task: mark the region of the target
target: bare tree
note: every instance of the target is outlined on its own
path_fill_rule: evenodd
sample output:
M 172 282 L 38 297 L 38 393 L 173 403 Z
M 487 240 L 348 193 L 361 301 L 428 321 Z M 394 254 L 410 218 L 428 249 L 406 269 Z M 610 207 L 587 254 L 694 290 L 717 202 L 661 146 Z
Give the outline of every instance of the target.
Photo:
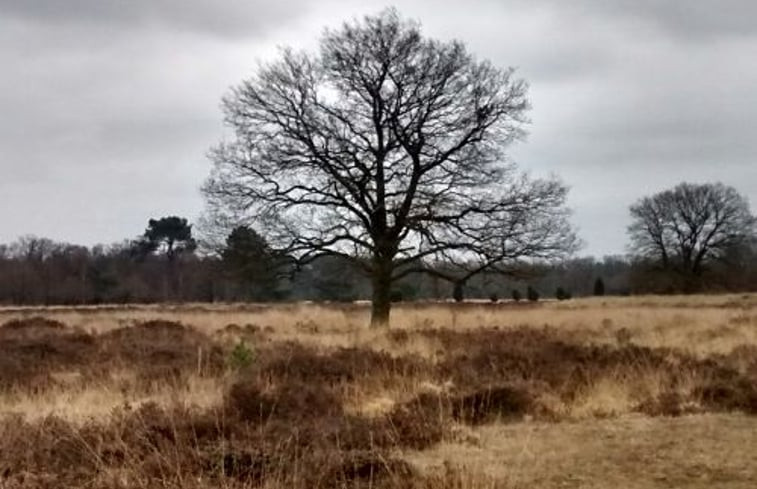
M 757 222 L 751 213 L 747 200 L 732 187 L 720 183 L 702 184 L 682 183 L 673 188 L 642 199 L 629 208 L 633 221 L 629 228 L 633 251 L 640 256 L 658 261 L 662 268 L 679 271 L 695 276 L 700 276 L 708 262 L 725 256 L 728 251 L 745 243 L 755 236 L 755 226 Z
M 338 255 L 355 262 L 371 276 L 373 288 L 372 325 L 388 324 L 392 282 L 410 273 L 432 271 L 428 263 L 453 262 L 475 273 L 527 258 L 552 259 L 571 251 L 576 241 L 566 218 L 566 187 L 556 180 L 532 180 L 518 173 L 514 165 L 506 162 L 503 147 L 522 136 L 527 107 L 527 83 L 514 77 L 513 69 L 500 69 L 472 57 L 461 42 L 442 42 L 423 38 L 417 23 L 404 21 L 392 10 L 324 32 L 318 55 L 284 50 L 279 60 L 260 67 L 256 76 L 233 89 L 223 102 L 226 123 L 233 129 L 235 138 L 211 150 L 214 168 L 203 189 L 212 212 L 246 218 L 262 231 L 272 245 L 305 263 L 323 255 Z

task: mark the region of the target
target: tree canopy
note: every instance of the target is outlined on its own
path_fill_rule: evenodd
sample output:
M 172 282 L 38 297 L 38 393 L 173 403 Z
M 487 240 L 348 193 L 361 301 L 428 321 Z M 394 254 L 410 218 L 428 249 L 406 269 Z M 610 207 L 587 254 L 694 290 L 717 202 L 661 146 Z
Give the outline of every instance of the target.
M 147 228 L 139 241 L 139 248 L 147 252 L 157 252 L 165 255 L 171 263 L 182 253 L 194 251 L 196 247 L 196 243 L 192 235 L 192 226 L 188 223 L 187 219 L 174 216 L 170 216 L 157 219 L 149 219 Z
M 696 184 L 682 183 L 675 187 L 641 199 L 630 208 L 632 223 L 629 227 L 632 251 L 637 255 L 657 262 L 664 269 L 673 270 L 694 276 L 701 275 L 708 263 L 725 257 L 734 250 L 748 244 L 755 236 L 757 221 L 751 213 L 747 199 L 732 187 L 719 183 Z
M 263 237 L 253 229 L 247 226 L 238 226 L 231 231 L 226 240 L 226 246 L 220 253 L 226 270 L 244 284 L 252 298 L 259 300 L 275 299 L 278 295 L 277 291 L 280 276 L 284 268 L 284 260 L 273 251 Z
M 528 107 L 527 84 L 510 69 L 503 69 L 475 58 L 460 41 L 445 42 L 424 38 L 417 23 L 403 20 L 393 9 L 325 31 L 317 54 L 284 49 L 279 59 L 259 67 L 256 75 L 233 88 L 223 101 L 225 120 L 235 136 L 211 150 L 213 169 L 203 189 L 212 212 L 237 216 L 240 222 L 254 222 L 272 246 L 304 263 L 322 256 L 337 256 L 353 261 L 373 279 L 373 325 L 388 323 L 392 283 L 411 273 L 432 271 L 431 263 L 447 262 L 466 272 L 449 280 L 464 280 L 469 274 L 492 269 L 504 270 L 523 259 L 551 259 L 563 257 L 574 249 L 576 240 L 568 222 L 565 201 L 568 189 L 556 179 L 530 179 L 508 160 L 503 149 L 522 136 Z

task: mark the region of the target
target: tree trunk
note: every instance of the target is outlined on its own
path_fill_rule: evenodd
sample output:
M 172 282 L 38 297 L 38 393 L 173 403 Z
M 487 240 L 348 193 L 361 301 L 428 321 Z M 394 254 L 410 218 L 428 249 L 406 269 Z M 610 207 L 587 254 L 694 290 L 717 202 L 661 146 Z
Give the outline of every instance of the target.
M 373 288 L 372 297 L 372 305 L 370 325 L 372 328 L 383 327 L 388 327 L 389 323 L 391 304 L 392 267 L 391 263 L 378 263 L 373 271 L 372 284 Z
M 463 302 L 464 300 L 464 282 L 458 281 L 459 282 L 455 282 L 453 289 L 453 299 L 457 302 Z

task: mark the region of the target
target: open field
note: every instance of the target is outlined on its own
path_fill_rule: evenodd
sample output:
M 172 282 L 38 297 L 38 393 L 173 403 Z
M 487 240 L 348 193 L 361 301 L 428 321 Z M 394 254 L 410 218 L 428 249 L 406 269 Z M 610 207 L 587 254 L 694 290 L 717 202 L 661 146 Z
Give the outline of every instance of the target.
M 757 487 L 757 295 L 603 298 L 537 303 L 400 304 L 394 307 L 391 330 L 368 330 L 366 304 L 205 305 L 68 308 L 2 308 L 0 319 L 0 487 L 138 487 L 207 488 L 214 487 L 537 488 L 580 488 Z

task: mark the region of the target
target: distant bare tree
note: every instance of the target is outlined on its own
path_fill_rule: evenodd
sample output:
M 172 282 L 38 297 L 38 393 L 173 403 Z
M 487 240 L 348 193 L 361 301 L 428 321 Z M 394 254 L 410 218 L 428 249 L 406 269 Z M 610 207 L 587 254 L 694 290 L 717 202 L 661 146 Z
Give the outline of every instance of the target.
M 747 200 L 732 187 L 720 183 L 704 184 L 682 183 L 673 188 L 642 199 L 629 208 L 633 221 L 629 228 L 632 249 L 637 255 L 658 261 L 664 269 L 673 269 L 695 276 L 700 276 L 708 262 L 725 256 L 728 251 L 745 243 L 755 236 L 755 226 L 757 222 L 751 213 Z
M 502 148 L 522 135 L 528 103 L 526 82 L 513 77 L 513 69 L 500 69 L 472 57 L 461 42 L 442 42 L 423 38 L 417 23 L 403 21 L 393 9 L 325 32 L 318 55 L 284 50 L 280 60 L 261 67 L 255 77 L 235 87 L 223 102 L 226 123 L 234 130 L 235 137 L 211 151 L 214 168 L 203 189 L 211 211 L 241 217 L 261 230 L 271 245 L 304 263 L 322 256 L 338 256 L 354 261 L 371 277 L 373 288 L 372 325 L 386 325 L 389 317 L 392 284 L 409 273 L 433 271 L 429 264 L 452 262 L 474 273 L 495 268 L 503 269 L 518 260 L 559 258 L 572 250 L 576 240 L 566 218 L 566 187 L 556 180 L 530 180 L 505 160 Z

